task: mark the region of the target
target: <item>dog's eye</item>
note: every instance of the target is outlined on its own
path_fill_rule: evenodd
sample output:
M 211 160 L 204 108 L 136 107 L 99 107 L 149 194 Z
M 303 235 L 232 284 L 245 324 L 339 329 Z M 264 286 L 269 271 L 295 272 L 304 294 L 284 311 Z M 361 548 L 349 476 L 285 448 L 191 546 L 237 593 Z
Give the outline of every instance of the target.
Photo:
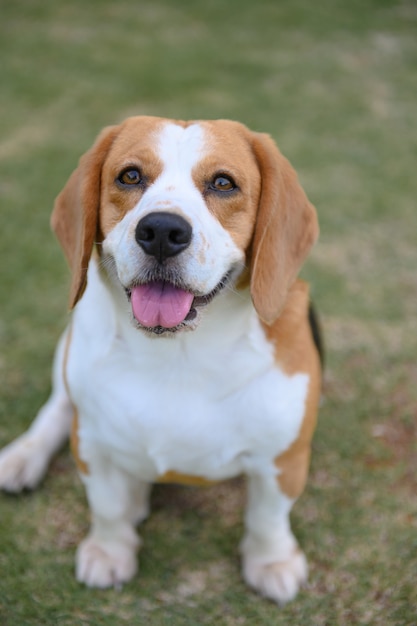
M 129 168 L 124 170 L 119 174 L 118 178 L 118 182 L 124 185 L 137 185 L 141 183 L 142 179 L 140 172 L 137 168 Z
M 236 185 L 231 177 L 224 175 L 216 175 L 210 184 L 210 189 L 217 191 L 226 192 L 236 189 Z

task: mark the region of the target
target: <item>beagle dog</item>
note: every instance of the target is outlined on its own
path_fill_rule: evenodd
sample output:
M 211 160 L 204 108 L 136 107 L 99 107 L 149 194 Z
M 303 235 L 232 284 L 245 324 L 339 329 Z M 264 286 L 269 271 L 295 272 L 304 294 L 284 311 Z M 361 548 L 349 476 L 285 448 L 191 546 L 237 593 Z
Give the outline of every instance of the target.
M 244 536 L 240 546 L 243 576 L 250 587 L 280 604 L 292 599 L 307 577 L 307 562 L 290 528 L 289 512 L 305 486 L 321 385 L 320 357 L 311 322 L 308 285 L 296 277 L 318 234 L 317 218 L 291 167 L 268 135 L 252 132 L 239 123 L 225 120 L 188 122 L 140 116 L 103 130 L 90 150 L 82 158 L 55 203 L 51 224 L 62 246 L 72 272 L 70 294 L 71 320 L 56 349 L 52 394 L 28 430 L 0 453 L 0 487 L 11 492 L 35 487 L 43 476 L 52 457 L 69 436 L 91 511 L 91 530 L 76 550 L 76 578 L 88 586 L 104 588 L 130 581 L 137 569 L 137 551 L 141 542 L 135 528 L 149 513 L 149 491 L 153 482 L 208 483 L 246 474 L 248 491 Z

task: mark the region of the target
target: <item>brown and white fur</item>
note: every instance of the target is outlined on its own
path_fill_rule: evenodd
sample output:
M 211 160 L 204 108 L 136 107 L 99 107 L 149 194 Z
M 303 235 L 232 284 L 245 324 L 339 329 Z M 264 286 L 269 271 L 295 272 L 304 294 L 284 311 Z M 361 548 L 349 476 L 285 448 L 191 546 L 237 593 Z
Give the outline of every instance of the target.
M 244 473 L 249 481 L 244 536 L 241 545 L 243 576 L 251 587 L 280 604 L 293 598 L 307 576 L 307 562 L 290 529 L 289 514 L 306 481 L 320 390 L 320 362 L 308 319 L 309 287 L 295 277 L 318 234 L 316 213 L 299 184 L 295 172 L 268 135 L 253 133 L 239 123 L 228 121 L 181 122 L 149 117 L 134 117 L 102 131 L 92 148 L 83 156 L 55 204 L 51 222 L 72 270 L 70 305 L 75 311 L 56 349 L 52 394 L 29 429 L 0 453 L 0 487 L 13 492 L 38 485 L 52 457 L 69 436 L 91 510 L 91 530 L 77 549 L 76 578 L 91 587 L 117 586 L 135 576 L 140 541 L 134 527 L 148 515 L 150 485 L 159 480 L 192 483 L 223 480 Z

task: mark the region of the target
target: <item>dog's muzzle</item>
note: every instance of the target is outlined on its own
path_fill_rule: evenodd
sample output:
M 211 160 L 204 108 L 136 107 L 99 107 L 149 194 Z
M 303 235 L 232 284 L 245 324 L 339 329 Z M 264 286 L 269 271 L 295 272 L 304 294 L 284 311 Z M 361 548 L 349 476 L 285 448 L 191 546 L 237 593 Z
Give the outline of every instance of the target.
M 133 315 L 140 325 L 147 328 L 173 329 L 189 318 L 194 296 L 190 291 L 164 278 L 166 271 L 165 267 L 169 259 L 181 253 L 190 245 L 192 236 L 192 227 L 183 217 L 175 213 L 167 212 L 152 212 L 144 216 L 138 223 L 135 232 L 136 242 L 148 256 L 153 258 L 156 266 L 153 279 L 132 288 L 130 293 Z

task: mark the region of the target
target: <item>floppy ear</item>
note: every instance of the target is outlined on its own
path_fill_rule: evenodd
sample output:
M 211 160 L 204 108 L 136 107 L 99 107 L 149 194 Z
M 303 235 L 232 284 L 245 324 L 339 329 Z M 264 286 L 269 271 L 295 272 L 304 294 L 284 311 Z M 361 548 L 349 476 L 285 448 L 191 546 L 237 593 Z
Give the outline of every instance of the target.
M 100 197 L 101 170 L 111 145 L 118 131 L 117 125 L 103 129 L 91 149 L 81 157 L 77 169 L 73 172 L 65 186 L 56 199 L 51 219 L 51 225 L 63 249 L 72 272 L 69 304 L 72 309 L 81 297 L 86 286 L 86 277 L 88 265 L 97 233 Z
M 261 319 L 269 325 L 278 318 L 286 300 L 288 292 L 298 273 L 305 258 L 318 236 L 319 230 L 315 208 L 308 200 L 298 181 L 295 171 L 279 151 L 272 139 L 268 135 L 254 134 L 252 141 L 253 150 L 257 160 L 261 175 L 261 192 L 252 246 L 251 267 L 251 295 L 256 310 Z

